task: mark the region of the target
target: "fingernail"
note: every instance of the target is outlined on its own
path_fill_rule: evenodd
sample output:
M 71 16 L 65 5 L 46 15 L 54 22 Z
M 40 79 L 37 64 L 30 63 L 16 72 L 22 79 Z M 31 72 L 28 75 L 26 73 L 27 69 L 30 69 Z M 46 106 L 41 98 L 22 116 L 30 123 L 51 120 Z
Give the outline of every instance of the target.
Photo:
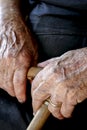
M 18 99 L 19 102 L 23 103 L 27 100 L 23 98 L 24 99 Z
M 33 112 L 33 116 L 35 116 L 35 112 Z

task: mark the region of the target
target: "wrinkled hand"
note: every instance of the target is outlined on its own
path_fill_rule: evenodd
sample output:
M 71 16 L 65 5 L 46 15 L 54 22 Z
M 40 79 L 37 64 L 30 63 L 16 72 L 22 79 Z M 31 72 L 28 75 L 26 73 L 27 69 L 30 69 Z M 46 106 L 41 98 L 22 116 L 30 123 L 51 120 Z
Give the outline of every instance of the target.
M 36 112 L 42 104 L 47 98 L 50 98 L 51 102 L 48 106 L 49 111 L 53 114 L 53 116 L 60 119 L 67 118 L 71 116 L 76 104 L 81 102 L 85 99 L 87 98 L 87 48 L 83 48 L 83 49 L 74 50 L 67 52 L 61 56 L 57 58 L 54 58 L 45 62 L 39 64 L 40 67 L 44 67 L 44 69 L 39 72 L 35 78 L 32 83 L 32 101 L 34 112 Z M 59 103 L 61 106 L 58 107 Z M 56 108 L 55 106 L 56 104 L 57 106 Z M 53 105 L 51 104 L 54 104 L 54 107 Z
M 1 88 L 7 92 L 12 96 L 15 96 L 20 102 L 24 102 L 26 99 L 26 85 L 27 73 L 28 69 L 31 65 L 35 65 L 36 64 L 37 56 L 37 49 L 35 41 L 32 37 L 29 31 L 26 27 L 21 17 L 16 16 L 16 13 L 14 18 L 13 14 L 12 17 L 10 15 L 8 19 L 3 19 L 0 23 L 0 88 Z

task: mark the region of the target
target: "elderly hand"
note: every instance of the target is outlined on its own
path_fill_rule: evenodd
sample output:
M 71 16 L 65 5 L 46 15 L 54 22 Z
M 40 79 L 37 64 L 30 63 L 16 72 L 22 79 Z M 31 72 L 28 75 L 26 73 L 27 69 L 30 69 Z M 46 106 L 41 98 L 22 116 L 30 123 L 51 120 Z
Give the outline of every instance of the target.
M 37 49 L 35 40 L 33 39 L 22 18 L 20 12 L 19 14 L 19 10 L 17 10 L 16 5 L 14 0 L 4 1 L 2 0 L 0 4 L 1 7 L 0 8 L 1 9 L 0 16 L 0 87 L 12 96 L 15 96 L 19 101 L 20 102 L 24 102 L 26 99 L 26 86 L 27 72 L 29 67 L 36 64 L 37 56 Z M 6 3 L 7 2 L 9 3 Z M 9 8 L 6 8 L 7 7 Z
M 38 65 L 41 67 L 44 67 L 44 69 L 39 72 L 35 78 L 32 83 L 32 100 L 33 108 L 34 112 L 36 112 L 42 104 L 43 102 L 49 98 L 50 98 L 49 104 L 48 107 L 49 111 L 53 114 L 53 116 L 59 119 L 68 118 L 71 116 L 76 104 L 81 102 L 87 98 L 87 48 L 83 48 L 83 49 L 74 50 L 67 52 L 61 56 L 57 58 L 54 58 Z

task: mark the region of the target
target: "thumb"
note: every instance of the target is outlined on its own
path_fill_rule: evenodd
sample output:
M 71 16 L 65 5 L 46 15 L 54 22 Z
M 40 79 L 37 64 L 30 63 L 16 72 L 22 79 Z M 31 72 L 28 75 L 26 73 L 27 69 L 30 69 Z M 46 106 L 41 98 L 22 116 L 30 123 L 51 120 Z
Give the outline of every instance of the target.
M 54 62 L 54 58 L 47 60 L 43 62 L 37 64 L 39 65 L 36 66 L 44 68 L 46 66 L 50 63 Z

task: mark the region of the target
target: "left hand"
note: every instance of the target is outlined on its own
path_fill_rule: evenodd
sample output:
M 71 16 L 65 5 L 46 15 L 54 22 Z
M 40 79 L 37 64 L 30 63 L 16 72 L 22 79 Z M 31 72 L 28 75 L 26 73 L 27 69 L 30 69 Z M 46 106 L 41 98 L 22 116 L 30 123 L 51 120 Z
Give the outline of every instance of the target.
M 48 106 L 49 111 L 53 114 L 53 116 L 59 119 L 68 118 L 71 116 L 76 104 L 81 102 L 87 98 L 87 48 L 82 48 L 84 49 L 73 50 L 68 52 L 57 58 L 54 58 L 38 65 L 41 67 L 44 67 L 44 69 L 38 73 L 32 83 L 32 103 L 34 112 L 36 112 L 40 107 L 43 103 L 43 102 L 49 98 L 50 98 L 51 101 Z M 57 106 L 57 107 L 54 106 L 58 105 Z
M 22 18 L 20 13 L 17 11 L 19 10 L 15 11 L 15 3 L 14 6 L 11 6 L 10 9 L 8 5 L 5 12 L 5 8 L 1 10 L 1 18 L 2 18 L 0 22 L 0 88 L 1 88 L 7 92 L 8 94 L 17 98 L 19 102 L 25 102 L 26 98 L 26 85 L 27 75 L 28 69 L 32 66 L 36 65 L 37 61 L 38 53 L 37 49 L 37 45 L 36 41 L 32 35 L 31 34 Z M 3 0 L 1 5 L 1 3 L 0 7 L 3 8 L 4 4 Z M 12 0 L 10 4 L 14 2 L 14 0 Z M 10 10 L 14 7 L 14 9 Z M 5 5 L 7 1 L 8 2 L 7 0 L 5 3 Z M 9 3 L 8 4 L 9 6 Z

